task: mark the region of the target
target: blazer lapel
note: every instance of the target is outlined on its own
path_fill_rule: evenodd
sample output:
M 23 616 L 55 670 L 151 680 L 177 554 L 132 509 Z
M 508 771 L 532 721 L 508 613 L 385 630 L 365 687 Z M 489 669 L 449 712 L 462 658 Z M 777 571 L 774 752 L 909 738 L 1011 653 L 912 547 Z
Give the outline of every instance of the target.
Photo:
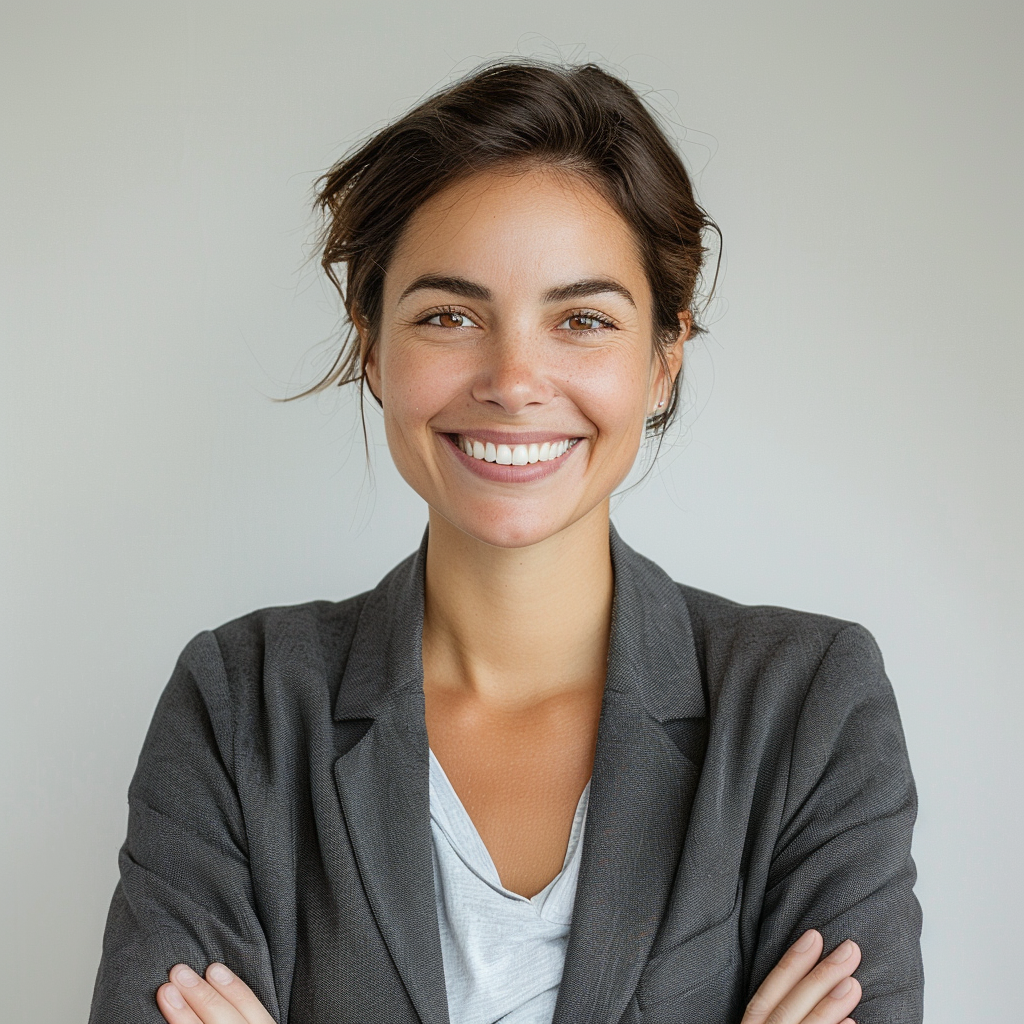
M 686 756 L 663 723 L 706 717 L 706 705 L 688 611 L 678 587 L 660 569 L 625 545 L 612 527 L 611 542 L 615 590 L 608 666 L 576 900 L 553 1024 L 612 1024 L 621 1018 L 633 994 L 671 896 L 700 768 Z
M 352 847 L 371 909 L 422 1024 L 448 1024 L 448 1012 L 434 890 L 429 809 L 428 750 L 424 711 L 421 652 L 426 534 L 417 553 L 394 569 L 369 596 L 361 614 L 335 707 L 337 721 L 371 721 L 365 735 L 335 763 L 335 779 Z
M 672 737 L 690 733 L 671 726 L 706 717 L 706 703 L 687 608 L 678 587 L 658 567 L 629 548 L 611 528 L 615 592 L 606 681 L 576 899 L 554 1024 L 609 1024 L 620 1019 L 633 994 L 669 901 L 699 775 L 699 767 Z M 366 599 L 334 708 L 337 721 L 369 723 L 364 736 L 335 762 L 335 779 L 350 839 L 370 906 L 422 1024 L 449 1024 L 434 890 L 429 812 L 428 749 L 424 711 L 421 652 L 426 532 L 418 552 L 394 569 Z

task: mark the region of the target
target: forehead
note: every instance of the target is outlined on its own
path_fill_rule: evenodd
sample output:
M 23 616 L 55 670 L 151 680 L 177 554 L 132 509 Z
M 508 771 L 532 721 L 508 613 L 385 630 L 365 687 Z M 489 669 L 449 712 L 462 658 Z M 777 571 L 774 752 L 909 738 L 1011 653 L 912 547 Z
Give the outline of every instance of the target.
M 581 175 L 559 168 L 531 167 L 480 172 L 455 184 L 423 203 L 409 220 L 387 272 L 384 297 L 394 299 L 411 279 L 425 273 L 458 276 L 482 283 L 497 293 L 543 292 L 568 281 L 600 277 L 621 280 L 638 299 L 648 299 L 647 281 L 632 228 L 606 198 Z

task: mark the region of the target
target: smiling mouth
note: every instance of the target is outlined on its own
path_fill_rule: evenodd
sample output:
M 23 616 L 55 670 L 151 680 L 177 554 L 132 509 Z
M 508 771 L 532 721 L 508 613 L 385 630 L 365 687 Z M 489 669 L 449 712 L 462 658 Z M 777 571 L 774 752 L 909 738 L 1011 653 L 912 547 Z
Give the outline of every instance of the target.
M 580 438 L 566 438 L 550 442 L 510 445 L 486 442 L 461 434 L 448 434 L 448 438 L 468 456 L 474 459 L 504 465 L 523 466 L 541 462 L 554 461 L 563 456 L 579 442 Z

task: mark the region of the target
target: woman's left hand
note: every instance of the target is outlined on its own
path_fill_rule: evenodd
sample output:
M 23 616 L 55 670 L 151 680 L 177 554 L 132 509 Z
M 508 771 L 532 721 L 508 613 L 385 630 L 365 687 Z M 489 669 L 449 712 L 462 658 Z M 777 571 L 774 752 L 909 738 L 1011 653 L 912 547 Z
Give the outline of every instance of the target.
M 167 1024 L 275 1024 L 272 1017 L 245 983 L 221 963 L 213 963 L 207 968 L 205 980 L 185 964 L 176 965 L 169 973 L 170 981 L 159 988 L 156 994 L 157 1004 Z

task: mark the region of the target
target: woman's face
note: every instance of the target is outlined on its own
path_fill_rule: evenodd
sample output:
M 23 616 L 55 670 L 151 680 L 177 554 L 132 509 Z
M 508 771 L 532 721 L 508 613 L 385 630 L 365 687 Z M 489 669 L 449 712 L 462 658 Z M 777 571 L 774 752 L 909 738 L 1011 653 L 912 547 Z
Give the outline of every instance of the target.
M 478 174 L 423 203 L 409 222 L 386 274 L 380 336 L 366 368 L 370 385 L 382 401 L 388 443 L 399 472 L 435 511 L 467 534 L 493 545 L 518 548 L 547 539 L 601 506 L 629 472 L 641 443 L 645 420 L 671 387 L 652 345 L 652 296 L 630 227 L 606 200 L 580 177 L 546 168 Z M 673 376 L 681 363 L 684 329 L 668 360 Z

